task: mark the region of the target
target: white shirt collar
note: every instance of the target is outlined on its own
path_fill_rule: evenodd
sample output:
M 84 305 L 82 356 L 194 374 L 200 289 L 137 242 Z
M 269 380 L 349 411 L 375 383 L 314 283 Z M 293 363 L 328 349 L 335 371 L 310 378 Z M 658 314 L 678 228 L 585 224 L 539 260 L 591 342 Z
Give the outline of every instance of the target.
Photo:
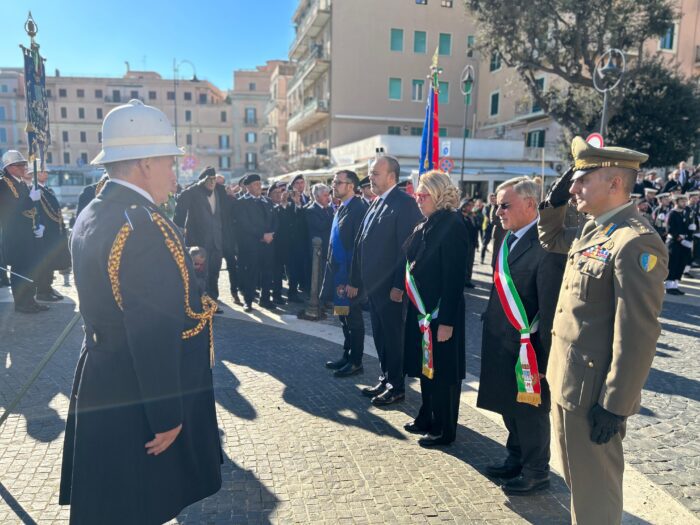
M 396 188 L 397 184 L 394 184 L 393 186 L 383 193 L 378 197 L 379 199 L 384 200 L 393 189 Z
M 516 239 L 513 242 L 510 247 L 511 250 L 527 232 L 531 228 L 538 222 L 539 216 L 531 222 L 525 226 L 514 232 L 511 232 L 511 235 L 514 235 Z
M 119 184 L 132 190 L 138 193 L 152 203 L 155 204 L 155 203 L 151 195 L 145 190 L 139 187 L 134 184 L 129 182 L 122 179 L 114 178 L 110 178 L 110 181 Z

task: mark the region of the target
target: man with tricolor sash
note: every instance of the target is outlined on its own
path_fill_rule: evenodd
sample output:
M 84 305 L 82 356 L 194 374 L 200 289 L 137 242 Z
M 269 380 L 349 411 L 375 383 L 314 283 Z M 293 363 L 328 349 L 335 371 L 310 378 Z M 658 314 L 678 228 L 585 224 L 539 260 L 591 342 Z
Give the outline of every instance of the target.
M 594 147 L 578 136 L 572 142 L 573 166 L 554 184 L 540 210 L 539 239 L 546 250 L 568 255 L 553 325 L 550 358 L 546 374 L 552 397 L 552 421 L 565 479 L 571 491 L 571 514 L 573 524 L 620 524 L 622 515 L 622 489 L 624 462 L 622 443 L 625 433 L 625 420 L 639 411 L 641 392 L 652 363 L 660 330 L 659 318 L 664 296 L 664 280 L 668 271 L 668 255 L 664 243 L 646 219 L 641 216 L 630 197 L 640 165 L 648 159 L 648 155 L 620 147 Z M 589 218 L 581 228 L 564 228 L 564 218 L 570 194 L 575 195 L 577 211 L 587 213 Z
M 537 227 L 540 186 L 527 177 L 518 177 L 505 182 L 497 188 L 496 216 L 507 233 L 498 250 L 494 273 L 494 284 L 483 320 L 481 372 L 477 406 L 501 414 L 509 433 L 506 445 L 508 455 L 502 465 L 490 465 L 486 470 L 488 475 L 505 481 L 503 489 L 506 493 L 524 495 L 546 488 L 549 484 L 550 438 L 550 395 L 545 377 L 551 340 L 551 328 L 565 262 L 565 256 L 546 252 L 539 243 Z

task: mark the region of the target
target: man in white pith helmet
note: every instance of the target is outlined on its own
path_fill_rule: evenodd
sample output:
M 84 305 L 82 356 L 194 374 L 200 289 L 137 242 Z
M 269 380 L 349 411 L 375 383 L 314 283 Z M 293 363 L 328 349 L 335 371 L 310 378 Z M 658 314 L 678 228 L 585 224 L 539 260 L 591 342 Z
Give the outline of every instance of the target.
M 65 438 L 59 503 L 71 506 L 71 523 L 128 524 L 164 523 L 178 515 L 183 508 L 218 491 L 221 485 L 221 453 L 212 386 L 213 347 L 209 335 L 216 304 L 198 296 L 195 271 L 177 227 L 164 216 L 158 208 L 176 188 L 172 162 L 183 153 L 176 145 L 173 130 L 164 113 L 135 99 L 109 112 L 103 123 L 103 150 L 91 163 L 103 165 L 110 177 L 101 192 L 78 216 L 71 239 L 74 274 L 86 334 L 74 380 Z

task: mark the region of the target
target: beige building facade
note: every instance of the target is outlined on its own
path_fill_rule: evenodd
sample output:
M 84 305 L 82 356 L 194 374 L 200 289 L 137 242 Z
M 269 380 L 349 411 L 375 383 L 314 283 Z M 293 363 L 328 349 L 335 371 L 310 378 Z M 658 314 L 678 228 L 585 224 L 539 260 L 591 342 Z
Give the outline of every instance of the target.
M 270 72 L 270 82 L 269 99 L 265 108 L 264 115 L 266 122 L 263 132 L 266 140 L 261 149 L 261 167 L 268 174 L 273 175 L 290 171 L 289 160 L 289 148 L 290 136 L 295 134 L 286 130 L 289 117 L 287 98 L 288 85 L 295 72 L 295 65 L 286 61 L 277 64 Z
M 204 166 L 212 165 L 225 175 L 230 175 L 232 150 L 231 143 L 232 112 L 226 94 L 208 81 L 200 80 L 164 79 L 158 73 L 147 71 L 127 71 L 122 78 L 49 76 L 46 81 L 52 142 L 47 151 L 46 160 L 49 166 L 75 171 L 85 169 L 101 149 L 101 128 L 104 117 L 110 110 L 135 98 L 162 110 L 176 127 L 177 143 L 185 149 L 186 155 L 177 166 L 180 183 L 186 183 L 193 179 Z M 0 73 L 0 131 L 0 149 L 18 149 L 26 154 L 26 136 L 23 131 L 26 120 L 26 109 L 23 72 L 19 69 L 3 69 Z

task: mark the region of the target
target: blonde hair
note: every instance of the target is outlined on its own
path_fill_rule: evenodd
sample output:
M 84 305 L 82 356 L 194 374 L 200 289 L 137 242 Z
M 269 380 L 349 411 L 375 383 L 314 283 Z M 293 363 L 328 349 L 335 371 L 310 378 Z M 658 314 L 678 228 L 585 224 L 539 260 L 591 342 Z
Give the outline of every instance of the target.
M 446 173 L 437 170 L 433 170 L 422 174 L 419 180 L 418 188 L 423 188 L 429 193 L 434 202 L 437 209 L 456 209 L 459 207 L 460 195 L 458 188 L 452 182 L 450 178 Z

